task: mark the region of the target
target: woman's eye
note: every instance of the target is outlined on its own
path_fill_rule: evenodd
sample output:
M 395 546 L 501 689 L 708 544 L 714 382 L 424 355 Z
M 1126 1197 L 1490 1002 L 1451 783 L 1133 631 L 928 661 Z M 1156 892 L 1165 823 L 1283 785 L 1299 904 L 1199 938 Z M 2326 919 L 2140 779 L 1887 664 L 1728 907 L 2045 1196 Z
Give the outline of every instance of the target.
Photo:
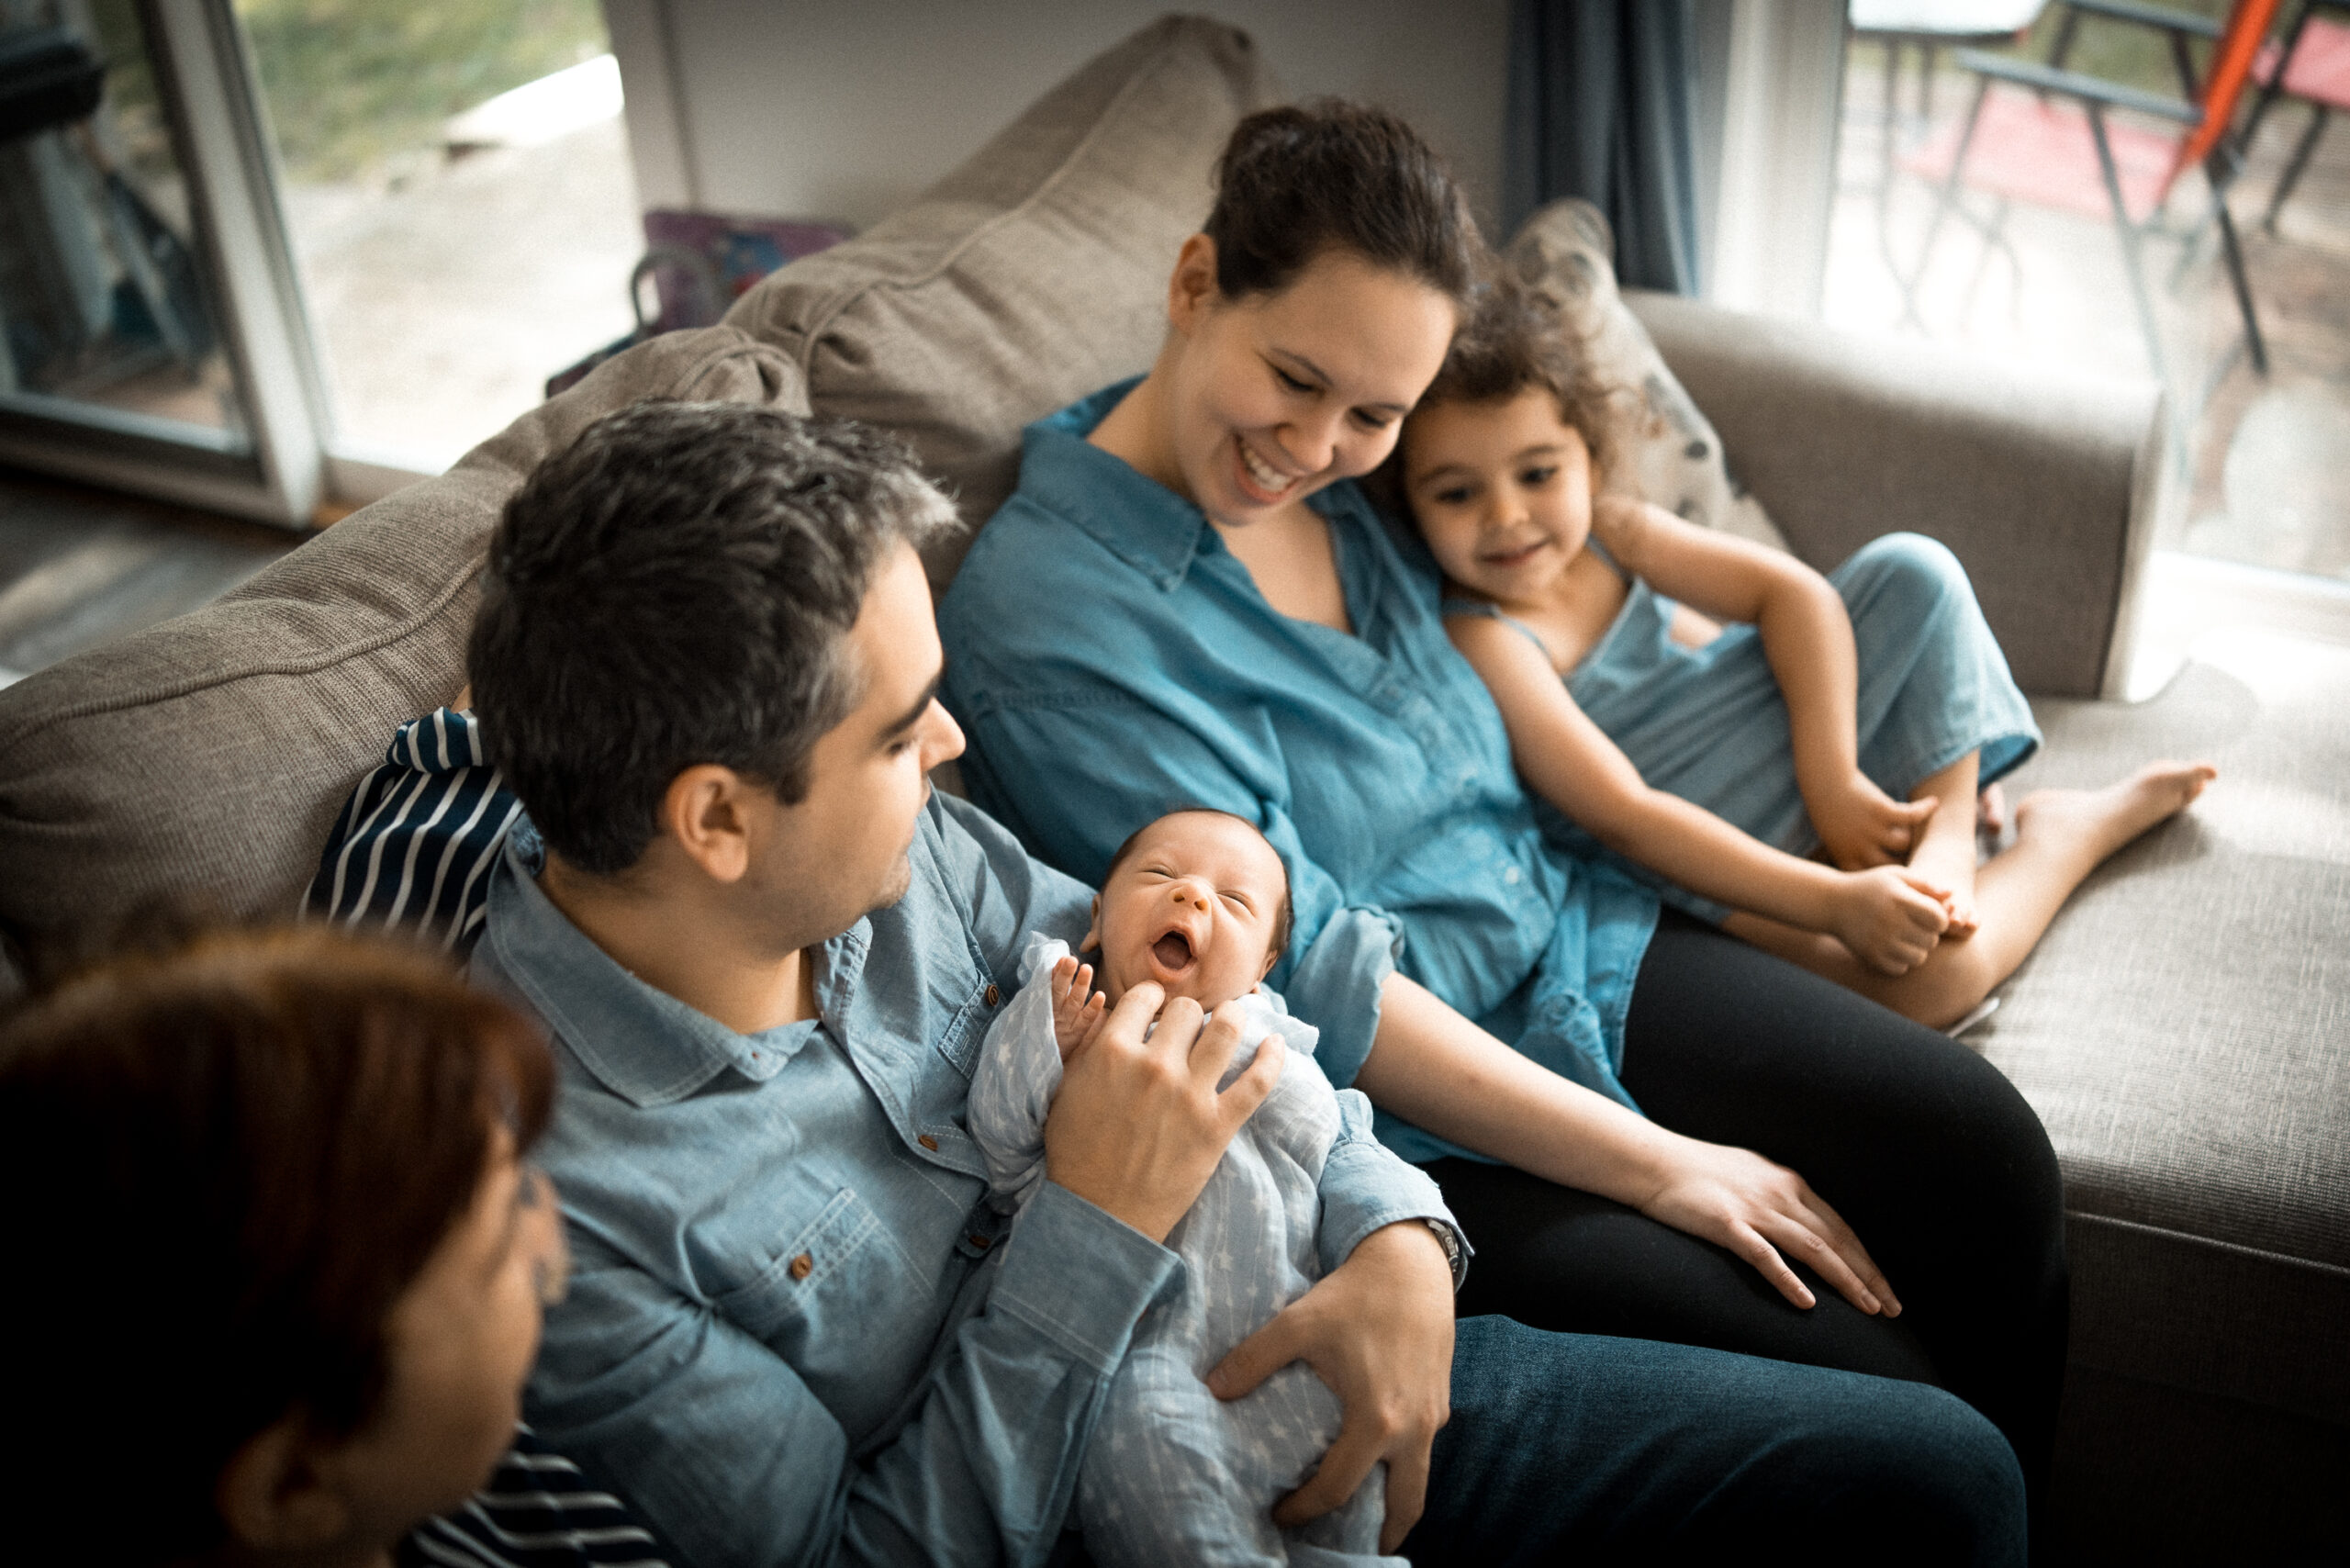
M 1394 416 L 1366 409 L 1355 409 L 1351 416 L 1359 427 L 1368 431 L 1384 431 L 1393 423 Z
M 1312 384 L 1299 378 L 1275 366 L 1274 372 L 1280 383 L 1285 389 L 1294 393 L 1310 393 L 1315 389 Z

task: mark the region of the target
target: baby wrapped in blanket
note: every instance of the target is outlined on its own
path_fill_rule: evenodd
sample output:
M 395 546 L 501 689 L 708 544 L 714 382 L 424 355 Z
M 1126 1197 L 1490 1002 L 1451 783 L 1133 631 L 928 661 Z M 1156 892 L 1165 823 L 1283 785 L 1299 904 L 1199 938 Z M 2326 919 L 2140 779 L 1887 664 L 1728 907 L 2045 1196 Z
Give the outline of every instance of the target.
M 1340 1402 L 1304 1361 L 1291 1364 L 1229 1405 L 1216 1399 L 1203 1380 L 1226 1353 L 1316 1282 L 1320 1176 L 1344 1116 L 1368 1126 L 1371 1108 L 1359 1092 L 1335 1091 L 1311 1056 L 1318 1035 L 1259 985 L 1287 943 L 1289 907 L 1285 868 L 1254 825 L 1217 812 L 1184 811 L 1158 819 L 1131 838 L 1110 865 L 1084 946 L 1098 948 L 1102 992 L 1062 942 L 1035 936 L 1020 960 L 1020 990 L 990 1027 L 974 1077 L 968 1116 L 1002 1208 L 1017 1209 L 1045 1180 L 1044 1124 L 1068 1055 L 1130 987 L 1149 980 L 1214 1013 L 1243 1009 L 1245 1043 L 1219 1087 L 1230 1084 L 1263 1047 L 1290 1051 L 1277 1087 L 1236 1137 L 1193 1205 L 1165 1240 L 1186 1266 L 1140 1321 L 1082 1461 L 1075 1507 L 1087 1551 L 1101 1568 L 1158 1568 L 1165 1564 L 1402 1564 L 1376 1554 L 1384 1506 L 1383 1465 L 1339 1509 L 1287 1531 L 1272 1523 L 1272 1506 L 1310 1474 L 1340 1429 Z

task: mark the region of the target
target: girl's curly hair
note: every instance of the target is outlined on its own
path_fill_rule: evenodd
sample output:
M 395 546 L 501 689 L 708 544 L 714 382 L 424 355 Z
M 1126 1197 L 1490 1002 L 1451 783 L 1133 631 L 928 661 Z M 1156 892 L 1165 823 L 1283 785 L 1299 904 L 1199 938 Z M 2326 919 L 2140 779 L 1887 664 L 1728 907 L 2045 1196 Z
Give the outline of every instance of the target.
M 1438 373 L 1416 406 L 1422 410 L 1445 403 L 1491 403 L 1507 401 L 1531 387 L 1550 395 L 1563 422 L 1582 435 L 1593 457 L 1595 490 L 1625 455 L 1628 413 L 1627 390 L 1601 376 L 1585 339 L 1532 288 L 1500 271 L 1482 284 Z M 1405 513 L 1402 469 L 1404 442 L 1400 442 L 1380 474 L 1384 497 Z

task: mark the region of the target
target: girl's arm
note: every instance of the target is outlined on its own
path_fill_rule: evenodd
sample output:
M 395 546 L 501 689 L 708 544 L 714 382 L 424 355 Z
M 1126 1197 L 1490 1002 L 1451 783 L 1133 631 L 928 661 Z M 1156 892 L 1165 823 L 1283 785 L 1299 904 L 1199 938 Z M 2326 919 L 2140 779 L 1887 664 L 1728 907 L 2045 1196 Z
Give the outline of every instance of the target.
M 1489 617 L 1453 617 L 1446 630 L 1489 689 L 1505 721 L 1517 769 L 1532 789 L 1611 848 L 1709 898 L 1800 927 L 1836 935 L 1864 961 L 1891 974 L 1902 974 L 1927 957 L 1949 921 L 1944 890 L 1900 868 L 1852 875 L 1782 853 L 1686 800 L 1648 786 L 1623 753 L 1571 698 L 1542 649 L 1510 626 Z
M 1850 620 L 1840 595 L 1821 575 L 1784 553 L 1687 523 L 1654 506 L 1612 496 L 1594 501 L 1594 532 L 1625 570 L 1648 581 L 1659 592 L 1717 619 L 1754 623 L 1788 708 L 1797 786 L 1822 841 L 1838 865 L 1849 868 L 1904 862 L 1934 807 L 1932 801 L 1901 803 L 1886 795 L 1858 767 L 1855 714 L 1857 660 Z
M 1355 1082 L 1381 1106 L 1441 1137 L 1550 1180 L 1615 1199 L 1660 1221 L 1723 1246 L 1756 1268 L 1792 1303 L 1808 1309 L 1815 1296 L 1785 1260 L 1788 1253 L 1811 1268 L 1863 1312 L 1898 1316 L 1899 1302 L 1850 1226 L 1793 1171 L 1753 1152 L 1684 1137 L 1539 1066 L 1483 1031 L 1416 983 L 1397 973 L 1385 981 L 1375 1043 Z

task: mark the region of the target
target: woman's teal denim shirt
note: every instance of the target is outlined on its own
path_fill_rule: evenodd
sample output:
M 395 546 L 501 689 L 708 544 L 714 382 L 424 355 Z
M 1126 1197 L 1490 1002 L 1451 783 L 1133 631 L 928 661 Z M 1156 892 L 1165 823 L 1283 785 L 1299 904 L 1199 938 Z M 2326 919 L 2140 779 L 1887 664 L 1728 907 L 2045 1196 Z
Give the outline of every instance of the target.
M 1175 1254 L 1049 1182 L 1012 1227 L 989 1204 L 986 1168 L 964 1122 L 971 1071 L 989 1018 L 1015 987 L 1017 953 L 1031 930 L 1074 941 L 1086 927 L 1090 891 L 1030 859 L 1006 832 L 963 801 L 934 796 L 918 822 L 907 895 L 817 949 L 821 1020 L 744 1036 L 626 973 L 553 906 L 512 851 L 495 872 L 476 977 L 533 1008 L 555 1037 L 561 1088 L 553 1126 L 533 1154 L 556 1182 L 576 1263 L 568 1297 L 551 1310 L 527 1407 L 543 1438 L 621 1494 L 685 1561 L 696 1564 L 1042 1562 L 1058 1538 L 1088 1437 L 1137 1319 L 1180 1263 Z M 1378 1146 L 1361 1115 L 1343 1127 L 1323 1173 L 1317 1243 L 1326 1271 L 1382 1225 L 1449 1215 L 1429 1179 Z
M 1132 384 L 1112 386 L 1027 429 L 1018 489 L 981 531 L 940 609 L 947 704 L 971 737 L 962 773 L 973 799 L 1017 832 L 1038 856 L 1083 879 L 1097 880 L 1125 835 L 1175 805 L 1219 807 L 1259 824 L 1289 867 L 1296 940 L 1270 978 L 1298 1015 L 1323 1030 L 1318 1058 L 1336 1085 L 1350 1083 L 1373 1043 L 1381 985 L 1395 967 L 1538 1061 L 1630 1104 L 1616 1078 L 1632 983 L 1658 914 L 1655 895 L 1622 875 L 1546 846 L 1490 695 L 1442 631 L 1435 565 L 1416 540 L 1388 525 L 1349 480 L 1310 498 L 1330 527 L 1353 635 L 1276 613 L 1198 508 L 1084 439 Z M 1463 1151 L 1382 1114 L 1380 1138 L 1416 1160 Z

